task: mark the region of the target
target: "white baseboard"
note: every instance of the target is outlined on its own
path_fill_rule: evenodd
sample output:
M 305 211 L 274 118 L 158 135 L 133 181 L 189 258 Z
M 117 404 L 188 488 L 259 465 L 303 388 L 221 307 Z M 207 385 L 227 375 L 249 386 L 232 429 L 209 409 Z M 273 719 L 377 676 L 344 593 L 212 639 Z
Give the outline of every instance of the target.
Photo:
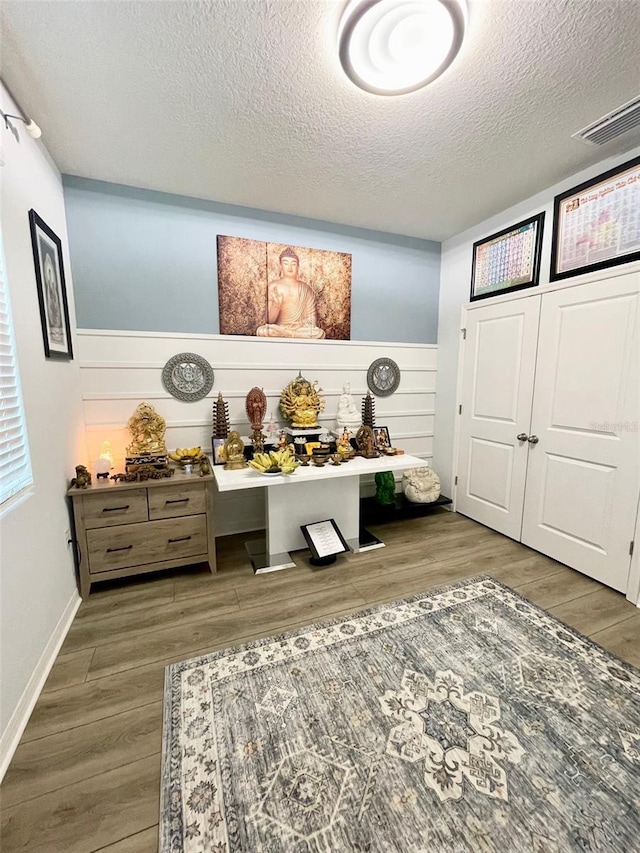
M 5 729 L 0 738 L 0 782 L 2 781 L 28 722 L 31 714 L 70 627 L 81 602 L 79 595 L 75 593 L 66 606 L 41 656 Z

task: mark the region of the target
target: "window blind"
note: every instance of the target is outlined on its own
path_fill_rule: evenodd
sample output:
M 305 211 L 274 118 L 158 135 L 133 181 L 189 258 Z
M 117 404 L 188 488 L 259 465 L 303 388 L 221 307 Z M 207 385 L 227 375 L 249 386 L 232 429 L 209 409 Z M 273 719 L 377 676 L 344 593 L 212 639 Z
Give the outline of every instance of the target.
M 0 505 L 33 482 L 26 427 L 14 338 L 2 237 L 0 231 Z

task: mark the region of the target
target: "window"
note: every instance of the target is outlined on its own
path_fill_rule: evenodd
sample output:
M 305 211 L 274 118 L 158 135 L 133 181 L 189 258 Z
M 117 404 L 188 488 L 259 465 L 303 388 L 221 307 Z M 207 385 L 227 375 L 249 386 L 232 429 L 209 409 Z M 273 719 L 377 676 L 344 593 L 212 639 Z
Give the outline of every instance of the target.
M 0 505 L 34 482 L 33 481 L 26 427 L 14 339 L 2 238 L 0 232 Z

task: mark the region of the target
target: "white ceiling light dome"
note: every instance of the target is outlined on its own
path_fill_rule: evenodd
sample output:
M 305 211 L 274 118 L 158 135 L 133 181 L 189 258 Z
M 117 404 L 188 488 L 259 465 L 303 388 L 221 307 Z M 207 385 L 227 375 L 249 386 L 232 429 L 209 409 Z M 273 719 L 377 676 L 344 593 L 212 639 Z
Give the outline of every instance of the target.
M 345 72 L 354 83 L 366 91 L 383 95 L 395 95 L 408 93 L 425 86 L 443 73 L 454 60 L 462 45 L 466 20 L 466 7 L 463 0 L 353 0 L 347 6 L 341 20 L 339 34 L 339 57 Z

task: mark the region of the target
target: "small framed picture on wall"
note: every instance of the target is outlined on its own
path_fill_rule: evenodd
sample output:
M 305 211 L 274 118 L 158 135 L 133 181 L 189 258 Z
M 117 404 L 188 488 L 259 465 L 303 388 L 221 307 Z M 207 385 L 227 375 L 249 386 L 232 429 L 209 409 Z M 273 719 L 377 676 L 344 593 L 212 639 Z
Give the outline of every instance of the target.
M 525 220 L 474 243 L 470 300 L 473 301 L 539 285 L 539 278 L 543 227 L 545 214 L 542 212 L 530 219 Z
M 73 359 L 69 313 L 60 238 L 52 231 L 33 209 L 29 211 L 29 218 L 37 288 L 45 354 L 46 358 L 69 360 Z

